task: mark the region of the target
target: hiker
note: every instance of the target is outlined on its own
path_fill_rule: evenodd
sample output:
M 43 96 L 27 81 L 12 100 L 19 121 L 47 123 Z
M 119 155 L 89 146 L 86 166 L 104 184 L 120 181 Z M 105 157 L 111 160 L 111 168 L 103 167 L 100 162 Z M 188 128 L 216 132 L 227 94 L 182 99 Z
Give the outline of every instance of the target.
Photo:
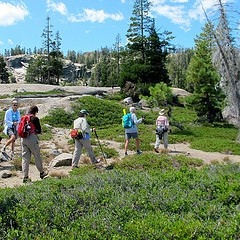
M 35 160 L 35 164 L 40 174 L 40 178 L 43 179 L 47 177 L 48 173 L 44 171 L 42 161 L 42 159 L 40 155 L 40 150 L 39 145 L 38 134 L 41 134 L 42 131 L 39 119 L 36 115 L 38 112 L 38 107 L 36 106 L 31 106 L 28 112 L 28 115 L 31 115 L 30 120 L 31 124 L 32 122 L 30 132 L 26 138 L 22 138 L 22 165 L 23 179 L 23 183 L 31 182 L 31 180 L 29 177 L 29 166 L 31 158 L 31 155 L 33 155 Z
M 166 118 L 166 113 L 165 109 L 161 109 L 159 113 L 159 115 L 157 119 L 156 120 L 156 140 L 154 150 L 155 152 L 159 153 L 159 149 L 160 141 L 163 139 L 164 148 L 167 149 L 168 147 L 168 134 L 169 122 L 167 116 Z
M 142 151 L 140 149 L 140 140 L 138 136 L 138 130 L 137 125 L 141 123 L 144 119 L 144 117 L 137 119 L 137 117 L 135 113 L 136 112 L 136 108 L 134 107 L 130 107 L 130 110 L 132 122 L 133 123 L 131 127 L 129 128 L 125 128 L 125 156 L 129 155 L 128 154 L 127 152 L 131 137 L 132 138 L 136 140 L 136 146 L 137 154 L 142 154 Z
M 83 138 L 79 139 L 74 138 L 75 142 L 75 147 L 73 155 L 72 164 L 72 169 L 77 168 L 78 168 L 78 164 L 81 156 L 83 147 L 85 148 L 91 160 L 92 164 L 95 164 L 100 162 L 100 160 L 95 157 L 93 150 L 91 146 L 90 136 L 90 132 L 95 131 L 96 131 L 96 128 L 94 128 L 90 129 L 90 127 L 88 123 L 86 118 L 89 114 L 86 109 L 82 109 L 79 114 L 79 116 L 78 118 L 74 120 L 74 129 L 77 129 L 82 131 Z
M 10 145 L 11 145 L 11 152 L 10 157 L 13 161 L 14 157 L 14 154 L 15 142 L 17 138 L 18 134 L 17 133 L 19 123 L 21 118 L 20 113 L 20 112 L 18 109 L 18 101 L 17 99 L 13 99 L 12 102 L 12 107 L 11 107 L 6 111 L 4 119 L 4 131 L 3 129 L 4 134 L 8 135 L 9 139 L 8 140 L 3 146 L 1 150 L 2 152 L 6 152 L 6 147 Z

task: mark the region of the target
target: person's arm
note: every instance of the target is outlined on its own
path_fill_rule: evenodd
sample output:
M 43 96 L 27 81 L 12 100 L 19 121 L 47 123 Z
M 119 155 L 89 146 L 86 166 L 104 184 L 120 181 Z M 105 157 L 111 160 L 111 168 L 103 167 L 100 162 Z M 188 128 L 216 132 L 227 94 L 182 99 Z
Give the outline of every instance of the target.
M 132 119 L 135 125 L 137 125 L 141 123 L 142 122 L 142 118 L 138 119 L 137 118 L 135 113 L 132 114 Z
M 18 111 L 18 125 L 20 123 L 21 119 L 20 111 L 18 109 L 17 113 Z
M 12 119 L 12 115 L 11 110 L 8 110 L 5 114 L 4 121 L 8 127 L 12 127 L 13 123 Z
M 36 134 L 41 134 L 41 132 L 42 132 L 40 123 L 39 118 L 35 117 L 31 117 L 33 118 L 31 120 L 35 127 L 35 130 Z

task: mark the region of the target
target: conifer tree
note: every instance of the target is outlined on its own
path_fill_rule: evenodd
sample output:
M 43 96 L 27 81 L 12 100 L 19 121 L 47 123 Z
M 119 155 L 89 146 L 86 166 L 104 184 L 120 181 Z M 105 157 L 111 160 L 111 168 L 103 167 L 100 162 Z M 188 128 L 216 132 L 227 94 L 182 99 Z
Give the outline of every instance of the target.
M 169 45 L 169 40 L 173 39 L 172 38 L 170 32 L 165 32 L 161 34 L 158 34 L 155 27 L 155 21 L 153 18 L 153 22 L 151 28 L 150 26 L 149 35 L 147 41 L 146 53 L 147 61 L 146 61 L 149 66 L 150 72 L 149 70 L 148 79 L 149 83 L 156 83 L 163 82 L 168 84 L 169 83 L 169 79 L 166 67 L 166 63 L 168 52 L 167 50 Z M 160 39 L 160 35 L 165 37 L 162 38 L 164 39 Z
M 136 55 L 135 56 L 140 54 L 141 60 L 142 58 L 142 63 L 145 63 L 146 57 L 146 49 L 147 37 L 152 24 L 152 19 L 149 15 L 150 8 L 151 4 L 150 4 L 149 0 L 135 0 L 135 1 L 132 14 L 134 15 L 130 18 L 131 23 L 127 32 L 128 43 L 129 42 L 127 46 L 132 54 Z
M 29 65 L 25 79 L 28 82 L 33 82 L 53 84 L 59 84 L 60 77 L 62 73 L 63 66 L 63 62 L 62 61 L 63 55 L 60 50 L 61 42 L 61 38 L 59 33 L 57 30 L 56 36 L 54 41 L 50 23 L 50 19 L 48 16 L 47 21 L 47 25 L 43 31 L 43 32 L 42 36 L 44 40 L 43 43 L 43 48 L 45 55 L 42 55 L 37 57 L 30 62 Z
M 202 33 L 195 40 L 195 53 L 191 59 L 187 72 L 187 79 L 188 83 L 192 86 L 193 90 L 193 94 L 190 102 L 197 113 L 199 119 L 212 123 L 216 120 L 221 120 L 221 110 L 224 97 L 220 88 L 216 87 L 220 79 L 220 77 L 215 68 L 212 62 L 212 42 L 213 38 L 211 32 L 212 25 L 206 24 L 204 28 Z
M 155 28 L 155 22 L 153 18 L 151 18 L 150 13 L 151 2 L 148 0 L 135 0 L 133 11 L 133 15 L 130 19 L 130 25 L 127 33 L 128 43 L 126 49 L 126 57 L 121 60 L 120 80 L 119 81 L 121 89 L 126 93 L 124 89 L 126 85 L 135 85 L 138 93 L 145 95 L 149 95 L 149 87 L 159 82 L 169 83 L 166 67 L 166 58 L 169 48 L 170 33 L 166 32 L 159 34 Z
M 167 57 L 167 67 L 169 79 L 172 86 L 175 87 L 185 89 L 187 90 L 186 78 L 186 74 L 189 63 L 194 53 L 194 49 L 190 49 L 178 48 L 180 49 L 175 49 L 174 52 L 170 53 Z
M 229 11 L 229 6 L 225 2 L 221 0 L 217 0 L 216 5 L 218 9 L 217 13 L 219 14 L 218 19 L 218 23 L 216 29 L 212 33 L 216 44 L 214 53 L 213 58 L 215 66 L 217 66 L 218 71 L 221 76 L 221 83 L 220 85 L 226 96 L 226 105 L 223 111 L 224 119 L 235 125 L 238 129 L 238 135 L 236 140 L 240 142 L 240 81 L 240 75 L 239 52 L 239 48 L 238 43 L 233 36 L 239 36 L 239 12 L 236 11 L 236 9 Z M 204 8 L 203 9 L 208 22 L 211 23 L 211 22 Z M 238 6 L 236 4 L 235 8 Z M 237 13 L 237 16 L 234 15 Z
M 3 57 L 1 55 L 0 58 L 0 79 L 1 83 L 9 83 L 9 74 L 6 67 L 6 64 Z

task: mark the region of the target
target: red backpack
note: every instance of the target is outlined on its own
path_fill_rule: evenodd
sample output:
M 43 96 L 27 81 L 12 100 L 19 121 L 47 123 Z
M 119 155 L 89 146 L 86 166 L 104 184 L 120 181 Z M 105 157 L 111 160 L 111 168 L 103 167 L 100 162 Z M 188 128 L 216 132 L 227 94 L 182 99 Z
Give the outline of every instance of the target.
M 81 130 L 77 129 L 72 129 L 70 132 L 70 136 L 74 139 L 78 139 L 78 140 L 83 138 L 83 135 Z
M 35 126 L 31 121 L 31 117 L 34 115 L 32 114 L 28 114 L 30 115 L 26 115 L 22 116 L 21 120 L 18 127 L 18 134 L 21 138 L 25 138 L 30 135 L 30 134 L 35 132 Z

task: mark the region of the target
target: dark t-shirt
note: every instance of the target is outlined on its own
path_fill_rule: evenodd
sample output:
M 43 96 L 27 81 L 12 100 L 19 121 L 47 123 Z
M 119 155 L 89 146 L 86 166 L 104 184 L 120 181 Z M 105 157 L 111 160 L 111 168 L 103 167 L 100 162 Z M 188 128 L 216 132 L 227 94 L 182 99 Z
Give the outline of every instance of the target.
M 34 124 L 35 128 L 36 135 L 37 134 L 41 134 L 41 130 L 42 132 L 40 122 L 38 117 L 32 116 L 31 118 L 31 122 Z

